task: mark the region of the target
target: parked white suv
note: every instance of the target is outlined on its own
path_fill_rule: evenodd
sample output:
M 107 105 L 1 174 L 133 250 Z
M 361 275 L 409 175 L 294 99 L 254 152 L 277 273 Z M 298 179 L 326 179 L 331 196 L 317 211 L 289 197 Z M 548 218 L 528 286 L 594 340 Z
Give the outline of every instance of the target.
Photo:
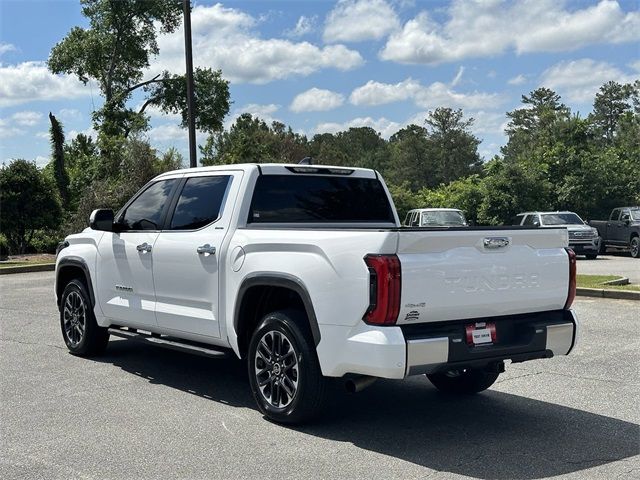
M 591 260 L 596 259 L 600 248 L 598 230 L 586 224 L 576 213 L 568 211 L 557 211 L 553 212 L 527 212 L 518 214 L 513 223 L 516 225 L 531 226 L 543 228 L 555 228 L 562 227 L 567 229 L 569 240 L 569 246 L 577 254 L 586 256 L 586 258 Z
M 575 256 L 567 247 L 566 229 L 488 228 L 452 228 L 445 230 L 402 228 L 386 186 L 376 171 L 356 168 L 267 164 L 247 164 L 172 171 L 154 178 L 114 216 L 112 210 L 95 210 L 90 218 L 90 228 L 66 238 L 57 255 L 55 288 L 63 337 L 69 350 L 76 355 L 97 355 L 105 349 L 111 334 L 204 353 L 226 348 L 247 361 L 251 389 L 260 410 L 274 421 L 292 423 L 307 420 L 320 411 L 328 377 L 341 377 L 356 391 L 378 378 L 401 379 L 410 375 L 426 374 L 436 387 L 446 392 L 475 393 L 490 387 L 504 368 L 504 360 L 517 362 L 568 354 L 575 345 L 577 318 L 570 308 L 575 294 Z
M 423 208 L 410 210 L 405 217 L 404 226 L 411 227 L 440 227 L 463 226 L 469 226 L 469 225 L 462 210 L 450 208 Z

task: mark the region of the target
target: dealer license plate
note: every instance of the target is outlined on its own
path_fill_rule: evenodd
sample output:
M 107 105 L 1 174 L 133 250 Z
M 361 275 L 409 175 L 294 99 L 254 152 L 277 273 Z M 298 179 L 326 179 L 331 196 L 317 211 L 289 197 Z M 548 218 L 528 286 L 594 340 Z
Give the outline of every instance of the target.
M 479 322 L 477 323 L 468 325 L 465 327 L 467 344 L 472 345 L 483 345 L 496 343 L 496 332 L 495 323 Z

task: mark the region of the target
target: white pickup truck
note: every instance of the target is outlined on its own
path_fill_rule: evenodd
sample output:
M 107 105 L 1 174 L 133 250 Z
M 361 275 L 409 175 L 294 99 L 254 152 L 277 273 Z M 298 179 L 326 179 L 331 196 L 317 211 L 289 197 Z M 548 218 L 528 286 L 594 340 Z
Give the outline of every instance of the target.
M 87 230 L 67 237 L 58 249 L 55 288 L 64 342 L 73 354 L 90 356 L 104 352 L 111 334 L 202 353 L 225 349 L 246 360 L 252 391 L 261 413 L 278 422 L 294 423 L 308 420 L 320 411 L 329 377 L 340 378 L 355 392 L 378 378 L 400 379 L 424 373 L 439 390 L 452 393 L 475 393 L 489 388 L 504 369 L 504 361 L 519 362 L 568 354 L 576 344 L 577 320 L 571 306 L 575 293 L 575 255 L 568 247 L 567 229 L 505 228 L 402 228 L 386 185 L 376 171 L 355 168 L 270 164 L 248 164 L 178 170 L 160 175 L 147 184 L 115 216 L 111 210 L 94 210 Z

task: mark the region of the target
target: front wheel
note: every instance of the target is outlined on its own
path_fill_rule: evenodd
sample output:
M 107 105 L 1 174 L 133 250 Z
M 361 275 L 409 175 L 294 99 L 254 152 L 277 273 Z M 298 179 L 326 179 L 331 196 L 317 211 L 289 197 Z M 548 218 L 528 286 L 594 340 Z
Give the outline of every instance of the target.
M 93 311 L 88 293 L 84 283 L 77 279 L 73 279 L 67 284 L 63 292 L 61 300 L 60 322 L 63 338 L 67 347 L 72 354 L 80 356 L 91 356 L 103 353 L 107 346 L 109 338 L 108 329 L 98 326 Z
M 325 383 L 310 335 L 303 330 L 306 320 L 305 316 L 298 311 L 286 310 L 271 313 L 266 315 L 252 336 L 248 352 L 248 370 L 252 393 L 261 413 L 276 422 L 289 424 L 300 423 L 311 420 L 321 412 L 325 393 Z
M 590 260 L 594 260 L 596 259 L 598 255 L 596 254 L 586 254 L 586 259 Z
M 500 374 L 496 372 L 488 372 L 483 370 L 467 369 L 462 369 L 433 374 L 427 374 L 428 378 L 437 389 L 445 393 L 462 394 L 473 394 L 478 393 L 487 389 L 494 384 Z
M 640 258 L 640 237 L 636 237 L 638 236 L 632 238 L 630 244 L 631 256 L 634 258 Z
M 607 249 L 603 238 L 602 237 L 598 237 L 598 253 L 602 255 L 606 254 L 607 253 Z

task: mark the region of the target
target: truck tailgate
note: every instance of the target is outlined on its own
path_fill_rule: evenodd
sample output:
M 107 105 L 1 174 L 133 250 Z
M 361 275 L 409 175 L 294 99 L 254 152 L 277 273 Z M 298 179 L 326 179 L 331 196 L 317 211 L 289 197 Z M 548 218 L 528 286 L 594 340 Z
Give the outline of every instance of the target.
M 472 228 L 440 231 L 403 229 L 399 230 L 397 255 L 400 261 L 402 274 L 401 305 L 397 325 L 477 318 L 562 309 L 567 298 L 569 283 L 569 259 L 565 248 L 568 243 L 567 231 L 563 229 L 476 229 Z

